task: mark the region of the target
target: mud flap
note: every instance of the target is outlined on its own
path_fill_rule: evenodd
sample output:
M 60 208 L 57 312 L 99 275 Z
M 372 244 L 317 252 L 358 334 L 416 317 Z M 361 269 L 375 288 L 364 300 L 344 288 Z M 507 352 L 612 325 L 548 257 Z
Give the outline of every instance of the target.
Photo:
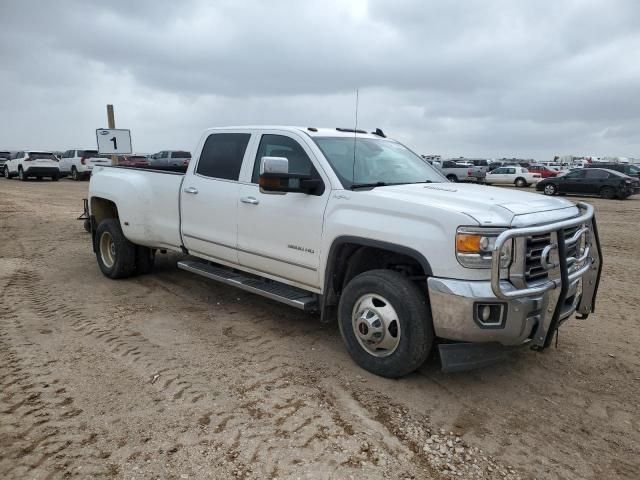
M 442 371 L 448 373 L 466 371 L 485 367 L 502 361 L 515 351 L 517 351 L 528 345 L 528 343 L 512 347 L 507 347 L 497 343 L 452 343 L 438 345 L 442 369 Z

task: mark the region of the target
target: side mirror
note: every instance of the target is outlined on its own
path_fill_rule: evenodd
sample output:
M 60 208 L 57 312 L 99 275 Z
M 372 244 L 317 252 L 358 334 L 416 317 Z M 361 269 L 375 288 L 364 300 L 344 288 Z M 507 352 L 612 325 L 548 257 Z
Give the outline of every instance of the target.
M 273 157 L 265 156 L 261 158 L 260 171 L 260 175 L 261 177 L 265 174 L 273 175 L 273 178 L 278 178 L 281 176 L 288 177 L 289 171 L 289 163 L 287 158 L 283 157 Z
M 266 156 L 261 158 L 259 184 L 261 192 L 266 193 L 286 193 L 290 192 L 294 193 L 321 194 L 323 190 L 323 185 L 321 180 L 312 178 L 306 175 L 289 173 L 289 162 L 287 158 L 283 157 L 270 157 Z

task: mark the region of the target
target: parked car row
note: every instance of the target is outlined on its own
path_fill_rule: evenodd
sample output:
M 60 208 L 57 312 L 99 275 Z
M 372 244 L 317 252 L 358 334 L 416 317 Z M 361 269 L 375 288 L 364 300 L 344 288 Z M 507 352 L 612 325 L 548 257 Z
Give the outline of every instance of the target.
M 99 154 L 97 149 L 77 148 L 61 152 L 33 150 L 11 151 L 0 151 L 0 173 L 7 179 L 15 177 L 25 180 L 29 178 L 50 178 L 55 181 L 62 177 L 68 176 L 74 180 L 80 180 L 89 178 L 94 167 L 112 165 L 111 155 Z M 117 165 L 130 167 L 186 170 L 191 157 L 190 152 L 180 151 L 162 151 L 152 155 L 123 155 L 117 156 Z
M 521 188 L 535 185 L 538 191 L 543 191 L 546 195 L 567 194 L 575 194 L 598 195 L 604 198 L 618 198 L 623 199 L 640 192 L 640 166 L 628 164 L 590 164 L 569 170 L 560 171 L 543 164 L 538 164 L 520 161 L 516 163 L 502 162 L 496 167 L 495 163 L 488 164 L 487 160 L 462 158 L 444 160 L 422 156 L 423 159 L 441 171 L 446 178 L 453 182 L 468 182 L 485 183 L 491 185 L 513 185 Z

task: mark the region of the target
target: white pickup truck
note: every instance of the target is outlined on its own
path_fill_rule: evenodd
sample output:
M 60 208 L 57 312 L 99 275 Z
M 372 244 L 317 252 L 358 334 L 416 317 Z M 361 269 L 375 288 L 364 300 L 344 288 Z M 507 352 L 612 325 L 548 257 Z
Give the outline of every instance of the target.
M 150 272 L 156 250 L 170 250 L 184 254 L 177 267 L 309 311 L 320 311 L 322 321 L 337 319 L 347 349 L 357 363 L 371 372 L 388 377 L 400 377 L 418 368 L 437 344 L 443 368 L 452 372 L 492 363 L 515 347 L 547 348 L 560 324 L 575 312 L 585 318 L 593 311 L 601 268 L 601 254 L 592 206 L 562 199 L 478 185 L 451 183 L 423 159 L 379 130 L 369 133 L 360 130 L 281 127 L 232 127 L 205 130 L 186 174 L 121 167 L 95 166 L 89 189 L 88 209 L 94 249 L 101 271 L 112 279 Z

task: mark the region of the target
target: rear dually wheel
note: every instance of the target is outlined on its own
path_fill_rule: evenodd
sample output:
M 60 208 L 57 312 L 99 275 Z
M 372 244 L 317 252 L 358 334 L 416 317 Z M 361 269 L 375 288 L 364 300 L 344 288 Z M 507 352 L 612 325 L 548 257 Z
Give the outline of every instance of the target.
M 106 219 L 101 221 L 97 228 L 96 233 L 95 240 L 97 248 L 96 255 L 99 267 L 104 275 L 112 279 L 125 278 L 131 276 L 135 270 L 135 245 L 127 240 L 123 233 L 118 219 Z

